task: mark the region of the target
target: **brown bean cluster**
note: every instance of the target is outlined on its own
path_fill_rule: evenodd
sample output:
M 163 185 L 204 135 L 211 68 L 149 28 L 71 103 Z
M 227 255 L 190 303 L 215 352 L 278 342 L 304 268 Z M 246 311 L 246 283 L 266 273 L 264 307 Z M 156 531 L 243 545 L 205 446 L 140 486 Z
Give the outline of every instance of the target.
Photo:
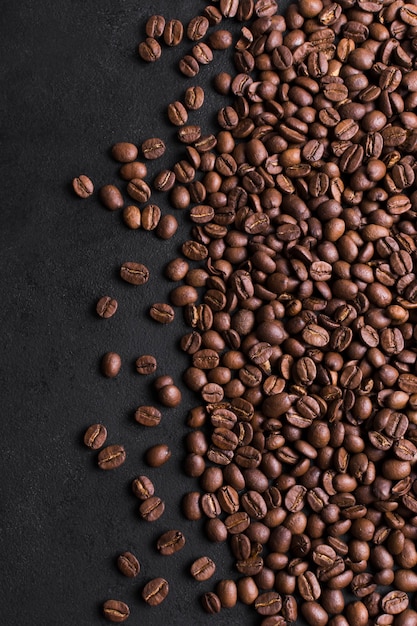
M 240 602 L 253 606 L 265 626 L 285 626 L 303 619 L 312 626 L 417 625 L 417 547 L 417 360 L 416 191 L 417 113 L 417 3 L 358 0 L 298 0 L 281 16 L 274 0 L 221 0 L 191 21 L 185 32 L 196 45 L 180 62 L 180 72 L 191 78 L 220 51 L 233 47 L 234 75 L 222 71 L 213 81 L 218 94 L 227 98 L 217 111 L 218 132 L 214 134 L 188 121 L 190 115 L 204 104 L 204 92 L 196 85 L 168 105 L 167 112 L 185 156 L 156 177 L 153 188 L 167 192 L 173 209 L 186 210 L 192 225 L 190 236 L 181 246 L 181 256 L 167 264 L 166 277 L 179 283 L 171 292 L 171 302 L 154 304 L 150 314 L 158 322 L 169 323 L 180 306 L 188 329 L 180 344 L 191 360 L 183 381 L 199 397 L 198 405 L 189 411 L 184 470 L 200 484 L 183 499 L 183 512 L 188 520 L 206 519 L 207 538 L 216 543 L 227 542 L 236 561 L 236 581 L 224 581 L 201 598 L 204 611 L 215 614 Z M 139 55 L 148 62 L 160 58 L 160 36 L 168 46 L 179 45 L 185 28 L 177 21 L 154 16 L 146 23 L 147 40 L 139 45 Z M 138 152 L 124 145 L 115 149 L 128 194 L 139 203 L 149 203 L 152 187 L 145 182 L 146 166 L 136 161 Z M 160 223 L 162 213 L 148 206 L 123 208 L 125 222 L 131 228 L 144 227 L 145 210 L 149 231 Z M 124 263 L 121 274 L 125 280 L 141 285 L 149 276 L 138 263 Z M 208 556 L 195 561 L 190 572 L 198 580 L 207 580 L 216 568 Z M 144 158 L 160 158 L 165 151 L 164 140 L 152 139 L 141 145 Z M 110 210 L 124 207 L 123 195 L 108 186 L 99 195 Z M 148 491 L 141 506 L 160 515 L 161 500 Z M 241 23 L 238 38 L 220 26 L 227 17 Z M 157 424 L 152 407 L 144 407 L 136 421 Z M 170 530 L 169 550 L 182 548 L 182 532 Z M 80 175 L 73 185 L 81 196 L 89 195 L 90 184 Z M 103 318 L 115 309 L 109 298 L 100 304 Z M 175 231 L 176 217 L 167 215 L 168 237 Z M 164 445 L 153 453 L 161 465 L 166 451 Z M 167 582 L 161 579 L 154 590 L 157 598 Z

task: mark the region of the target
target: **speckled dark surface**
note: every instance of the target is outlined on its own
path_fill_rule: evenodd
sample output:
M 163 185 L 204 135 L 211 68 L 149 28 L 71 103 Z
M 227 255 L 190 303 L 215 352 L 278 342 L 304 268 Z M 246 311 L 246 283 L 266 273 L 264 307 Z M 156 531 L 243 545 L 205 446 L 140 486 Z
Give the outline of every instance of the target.
M 164 264 L 176 255 L 189 226 L 180 214 L 180 230 L 172 241 L 162 242 L 151 233 L 128 231 L 119 214 L 106 211 L 97 199 L 79 200 L 71 191 L 70 180 L 81 173 L 91 176 L 97 188 L 108 182 L 118 182 L 117 167 L 108 150 L 115 141 L 125 140 L 139 143 L 149 136 L 162 136 L 170 146 L 162 162 L 150 165 L 150 178 L 175 161 L 182 152 L 170 142 L 176 132 L 166 122 L 166 106 L 194 82 L 177 73 L 178 58 L 191 47 L 188 41 L 179 49 L 165 49 L 161 61 L 153 66 L 140 62 L 134 50 L 144 35 L 144 22 L 153 12 L 188 20 L 205 6 L 205 2 L 156 0 L 151 4 L 130 0 L 63 0 L 56 4 L 42 0 L 2 0 L 0 27 L 1 54 L 0 125 L 1 198 L 0 215 L 1 292 L 0 409 L 0 622 L 9 626 L 98 626 L 105 623 L 99 608 L 106 598 L 118 598 L 130 603 L 132 625 L 255 625 L 260 619 L 243 605 L 214 617 L 203 614 L 198 597 L 219 579 L 231 575 L 232 558 L 227 548 L 211 544 L 203 538 L 201 525 L 185 521 L 178 506 L 182 495 L 197 485 L 181 472 L 186 411 L 197 401 L 184 389 L 184 403 L 176 409 L 165 409 L 162 425 L 149 431 L 135 424 L 132 415 L 137 405 L 153 401 L 149 379 L 139 377 L 132 366 L 138 354 L 153 353 L 159 361 L 158 373 L 171 374 L 179 384 L 187 361 L 176 345 L 184 329 L 181 314 L 171 327 L 159 327 L 145 314 L 151 302 L 166 300 L 171 285 L 161 276 Z M 124 443 L 128 454 L 125 466 L 113 472 L 101 472 L 96 465 L 96 454 L 83 446 L 81 437 L 88 424 L 101 420 L 109 430 L 109 443 Z M 165 516 L 153 525 L 139 519 L 138 502 L 130 493 L 130 482 L 139 473 L 148 473 L 167 505 Z M 164 576 L 171 582 L 171 593 L 162 606 L 150 610 L 139 597 L 142 586 L 154 576 Z M 152 277 L 145 287 L 132 288 L 117 277 L 118 266 L 128 259 L 147 263 Z M 156 554 L 155 539 L 169 528 L 181 528 L 187 537 L 186 548 L 170 558 Z M 197 584 L 188 573 L 190 563 L 205 552 L 213 557 L 219 567 L 213 581 Z M 171 445 L 173 457 L 163 470 L 148 469 L 142 459 L 146 448 L 160 440 Z M 124 579 L 114 566 L 118 553 L 129 549 L 136 553 L 143 567 L 137 580 Z M 124 368 L 116 380 L 107 380 L 99 373 L 99 356 L 110 349 L 121 353 Z M 119 300 L 119 310 L 112 320 L 100 320 L 93 311 L 97 299 L 108 292 Z M 202 111 L 192 115 L 208 132 L 221 99 L 211 92 Z M 209 85 L 214 74 L 227 65 L 221 52 L 210 68 L 203 68 L 197 84 Z M 154 197 L 166 213 L 169 208 L 163 195 Z

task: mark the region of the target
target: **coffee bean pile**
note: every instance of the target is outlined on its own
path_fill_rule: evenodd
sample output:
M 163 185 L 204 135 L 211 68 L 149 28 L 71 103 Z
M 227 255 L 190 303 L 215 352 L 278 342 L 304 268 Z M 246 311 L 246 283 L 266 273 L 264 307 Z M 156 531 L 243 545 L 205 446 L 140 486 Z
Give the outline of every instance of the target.
M 175 235 L 177 219 L 150 202 L 152 189 L 166 192 L 173 209 L 186 211 L 192 223 L 191 235 L 181 246 L 182 256 L 171 261 L 165 269 L 166 278 L 179 283 L 171 292 L 171 303 L 155 303 L 149 314 L 160 323 L 170 323 L 179 307 L 189 328 L 180 345 L 191 361 L 182 380 L 200 399 L 187 418 L 185 473 L 199 482 L 199 487 L 185 496 L 182 505 L 187 520 L 206 519 L 206 536 L 213 542 L 227 542 L 236 561 L 236 581 L 224 580 L 201 598 L 204 611 L 215 614 L 240 602 L 253 606 L 265 626 L 282 626 L 304 622 L 313 626 L 417 625 L 417 327 L 416 224 L 417 196 L 417 4 L 396 0 L 297 0 L 280 16 L 276 0 L 221 0 L 208 6 L 187 25 L 155 15 L 146 23 L 146 39 L 139 44 L 139 55 L 145 62 L 157 62 L 165 48 L 192 41 L 192 51 L 181 58 L 179 72 L 192 78 L 221 51 L 231 50 L 235 72 L 215 75 L 214 87 L 221 98 L 215 134 L 189 121 L 194 111 L 204 106 L 204 91 L 197 84 L 167 105 L 167 115 L 184 150 L 184 158 L 162 172 L 148 185 L 146 160 L 163 157 L 166 143 L 157 137 L 145 140 L 139 148 L 122 142 L 112 148 L 129 196 L 144 207 L 126 206 L 122 192 L 112 184 L 99 189 L 100 199 L 109 210 L 121 210 L 129 228 L 151 230 L 164 240 Z M 133 482 L 144 519 L 158 519 L 165 507 L 148 479 L 142 476 Z M 121 278 L 137 286 L 149 280 L 147 268 L 137 260 L 122 265 Z M 168 581 L 159 577 L 146 585 L 142 594 L 148 604 L 159 604 L 168 594 Z M 216 570 L 213 561 L 205 555 L 194 562 L 190 574 L 197 580 L 208 580 Z M 185 545 L 182 531 L 171 531 L 160 539 L 159 549 L 171 554 Z M 111 600 L 102 609 L 109 620 L 121 622 L 130 614 L 127 605 Z M 101 467 L 118 466 L 125 457 L 122 446 L 102 449 Z M 178 405 L 182 395 L 171 379 L 157 388 L 169 407 Z M 157 426 L 161 416 L 155 407 L 139 407 L 135 417 L 142 425 Z M 95 424 L 86 432 L 86 443 L 95 450 L 105 442 L 105 427 Z M 163 465 L 171 453 L 163 443 L 147 451 L 149 464 Z M 74 191 L 83 198 L 93 194 L 93 183 L 83 174 L 74 180 Z M 118 305 L 107 295 L 96 304 L 99 316 L 111 317 Z M 103 358 L 104 375 L 117 375 L 121 358 L 111 353 Z M 154 372 L 154 361 L 147 356 L 138 360 L 138 371 Z M 222 27 L 228 18 L 239 25 L 238 37 Z M 137 573 L 136 561 L 126 557 L 122 566 Z

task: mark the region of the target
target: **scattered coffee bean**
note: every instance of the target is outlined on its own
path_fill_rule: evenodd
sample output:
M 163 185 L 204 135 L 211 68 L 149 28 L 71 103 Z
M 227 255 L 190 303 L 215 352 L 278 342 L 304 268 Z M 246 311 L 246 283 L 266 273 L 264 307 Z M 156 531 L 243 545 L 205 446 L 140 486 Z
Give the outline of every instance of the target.
M 105 426 L 101 424 L 92 424 L 86 431 L 84 435 L 84 444 L 91 449 L 96 450 L 101 448 L 104 444 L 107 438 L 107 430 Z
M 99 193 L 100 199 L 105 207 L 110 210 L 113 211 L 120 209 L 124 206 L 124 200 L 121 192 L 116 186 L 111 184 L 107 184 L 100 188 Z
M 184 534 L 180 531 L 176 530 L 171 530 L 162 534 L 158 539 L 156 545 L 157 549 L 160 554 L 167 556 L 171 555 L 177 552 L 183 548 L 185 544 L 185 538 Z
M 104 296 L 98 300 L 96 307 L 96 311 L 99 316 L 105 319 L 107 319 L 111 317 L 115 314 L 117 310 L 118 304 L 117 300 L 109 296 Z
M 117 561 L 117 565 L 121 573 L 125 576 L 131 578 L 135 577 L 139 574 L 140 570 L 140 564 L 135 555 L 128 551 L 119 555 Z
M 170 459 L 172 454 L 170 448 L 165 444 L 156 444 L 147 450 L 145 457 L 146 463 L 151 467 L 160 467 L 166 463 Z
M 101 450 L 98 455 L 98 465 L 101 469 L 106 470 L 110 470 L 115 469 L 119 467 L 125 462 L 126 458 L 126 453 L 124 447 L 121 445 L 114 444 L 106 447 Z
M 147 21 L 145 27 L 146 33 L 148 37 L 158 38 L 162 36 L 164 31 L 165 24 L 166 22 L 164 17 L 160 15 L 152 15 Z
M 152 319 L 162 324 L 168 324 L 172 322 L 175 317 L 175 313 L 173 308 L 169 305 L 165 303 L 155 303 L 149 308 L 149 313 Z
M 129 163 L 135 161 L 138 155 L 138 151 L 137 147 L 133 144 L 128 142 L 118 142 L 112 146 L 111 152 L 114 159 L 121 163 Z
M 101 368 L 102 372 L 106 377 L 110 378 L 114 378 L 119 374 L 121 367 L 122 363 L 120 355 L 114 352 L 109 352 L 104 354 L 101 361 Z
M 136 421 L 140 424 L 144 426 L 150 427 L 154 427 L 160 424 L 162 417 L 161 412 L 156 408 L 152 406 L 140 406 L 136 411 L 134 416 Z
M 81 198 L 85 199 L 92 195 L 94 191 L 94 185 L 90 178 L 82 174 L 77 177 L 73 179 L 72 184 L 73 189 L 76 195 Z
M 161 56 L 162 52 L 161 47 L 158 41 L 153 37 L 147 37 L 145 40 L 139 43 L 138 50 L 139 55 L 144 61 L 149 62 L 154 62 L 158 60 Z
M 150 138 L 141 143 L 141 150 L 144 157 L 149 160 L 153 160 L 161 157 L 165 152 L 166 148 L 165 144 L 163 140 L 159 138 Z
M 200 582 L 205 581 L 211 578 L 214 574 L 216 570 L 216 566 L 213 560 L 206 556 L 202 556 L 194 561 L 190 569 L 191 574 L 195 580 Z
M 138 499 L 142 500 L 146 500 L 154 495 L 154 486 L 151 480 L 147 476 L 141 475 L 134 479 L 132 483 L 132 490 L 134 494 Z
M 142 596 L 144 600 L 148 605 L 152 606 L 156 606 L 160 604 L 164 601 L 167 596 L 169 592 L 169 584 L 163 577 L 159 577 L 149 581 L 144 587 L 142 591 Z
M 135 363 L 136 371 L 140 374 L 147 375 L 151 374 L 155 372 L 157 368 L 157 362 L 154 356 L 150 355 L 142 355 L 136 359 Z
M 142 285 L 148 282 L 149 278 L 149 271 L 147 267 L 141 263 L 131 262 L 126 262 L 121 265 L 120 271 L 120 275 L 123 280 L 133 285 Z
M 116 623 L 121 623 L 126 621 L 130 614 L 130 610 L 127 604 L 121 601 L 117 600 L 107 600 L 103 605 L 103 614 L 105 618 L 109 621 Z
M 153 495 L 145 499 L 141 504 L 139 508 L 139 512 L 141 517 L 145 520 L 149 522 L 153 522 L 159 519 L 163 515 L 165 508 L 165 503 L 157 496 Z

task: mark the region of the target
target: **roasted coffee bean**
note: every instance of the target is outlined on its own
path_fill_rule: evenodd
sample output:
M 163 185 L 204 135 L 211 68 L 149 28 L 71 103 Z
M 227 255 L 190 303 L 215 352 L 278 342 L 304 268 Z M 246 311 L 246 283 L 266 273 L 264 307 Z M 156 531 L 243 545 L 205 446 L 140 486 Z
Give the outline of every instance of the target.
M 114 352 L 109 352 L 104 354 L 101 360 L 101 370 L 104 375 L 109 378 L 114 378 L 119 374 L 122 364 L 120 355 Z
M 213 576 L 216 570 L 216 566 L 214 562 L 211 558 L 206 556 L 202 556 L 194 561 L 191 566 L 190 571 L 194 579 L 200 582 L 208 580 Z
M 115 160 L 121 163 L 127 163 L 135 161 L 138 155 L 138 151 L 137 147 L 133 144 L 128 142 L 118 142 L 112 146 L 111 153 Z
M 73 179 L 72 184 L 73 189 L 76 195 L 81 198 L 85 199 L 92 195 L 94 191 L 94 185 L 90 178 L 82 174 L 77 177 Z
M 219 597 L 213 592 L 207 592 L 202 596 L 201 603 L 202 601 L 202 606 L 205 612 L 209 614 L 215 614 L 220 612 L 221 608 L 221 603 Z
M 137 498 L 141 500 L 145 500 L 149 498 L 154 495 L 154 486 L 151 480 L 147 476 L 141 475 L 134 479 L 132 483 L 132 490 L 134 494 Z
M 168 324 L 172 322 L 175 317 L 175 313 L 173 309 L 169 304 L 165 303 L 155 303 L 149 308 L 149 313 L 152 319 L 162 324 Z
M 181 126 L 187 123 L 188 119 L 187 111 L 181 101 L 176 101 L 169 104 L 167 111 L 168 117 L 170 122 L 176 126 Z
M 186 108 L 191 111 L 200 109 L 203 105 L 205 96 L 204 90 L 199 86 L 193 86 L 187 88 L 184 95 L 184 103 Z
M 161 210 L 159 206 L 153 203 L 147 205 L 142 209 L 141 214 L 141 224 L 144 230 L 150 231 L 156 229 L 158 225 L 161 218 Z
M 136 359 L 135 363 L 136 371 L 140 374 L 147 375 L 151 374 L 155 372 L 157 368 L 157 362 L 154 356 L 150 355 L 142 355 Z
M 121 623 L 127 620 L 130 614 L 130 610 L 127 604 L 121 601 L 117 600 L 106 600 L 103 605 L 103 614 L 105 618 L 109 621 L 116 623 Z
M 145 455 L 145 459 L 148 465 L 155 468 L 160 467 L 166 463 L 170 459 L 172 454 L 170 448 L 165 444 L 156 444 L 147 450 Z
M 144 426 L 151 427 L 157 426 L 161 422 L 162 416 L 161 412 L 156 408 L 152 406 L 140 406 L 136 411 L 134 416 L 136 421 L 140 424 Z
M 134 205 L 129 205 L 123 209 L 123 214 L 122 212 L 123 219 L 127 227 L 133 230 L 137 230 L 141 225 L 141 212 L 139 208 Z
M 111 317 L 115 314 L 117 310 L 118 304 L 117 300 L 109 296 L 102 296 L 98 301 L 96 307 L 96 311 L 99 316 L 105 319 L 107 319 Z
M 134 554 L 128 551 L 119 555 L 117 561 L 117 565 L 122 574 L 126 576 L 131 578 L 135 577 L 139 574 L 140 570 L 140 566 L 139 562 Z
M 204 37 L 209 27 L 209 21 L 207 17 L 202 15 L 198 15 L 190 20 L 187 26 L 187 31 L 186 29 L 187 37 L 192 41 L 198 41 Z
M 177 552 L 183 548 L 185 544 L 185 537 L 181 531 L 175 530 L 171 530 L 162 534 L 158 539 L 156 545 L 157 549 L 160 554 L 168 556 L 173 554 Z
M 98 465 L 100 469 L 105 470 L 110 470 L 115 469 L 119 467 L 125 462 L 126 458 L 126 452 L 123 446 L 121 445 L 114 444 L 101 449 L 98 455 Z
M 275 591 L 270 591 L 259 595 L 256 600 L 254 604 L 255 610 L 261 615 L 267 616 L 274 615 L 278 614 L 281 610 L 282 606 L 282 599 L 279 593 Z
M 164 31 L 165 23 L 165 18 L 160 15 L 152 15 L 147 21 L 145 26 L 145 30 L 148 37 L 152 37 L 157 38 L 162 36 Z
M 167 21 L 165 25 L 163 35 L 164 41 L 167 45 L 172 47 L 176 46 L 181 42 L 183 38 L 184 28 L 182 23 L 177 19 L 172 19 Z
M 161 47 L 158 41 L 153 37 L 147 37 L 145 40 L 139 43 L 138 50 L 139 55 L 144 61 L 149 62 L 154 62 L 158 60 L 161 56 L 162 52 Z
M 139 512 L 141 517 L 146 521 L 153 522 L 160 518 L 163 514 L 165 509 L 165 503 L 157 496 L 153 495 L 145 499 L 141 504 L 139 508 Z
M 100 188 L 99 193 L 100 200 L 107 209 L 114 211 L 122 208 L 124 204 L 124 200 L 121 192 L 116 186 L 111 184 L 107 184 Z
M 163 140 L 159 138 L 150 138 L 141 143 L 141 150 L 144 157 L 149 160 L 153 160 L 161 157 L 165 152 L 166 148 L 165 144 Z
M 149 278 L 149 270 L 144 264 L 135 262 L 124 262 L 120 268 L 120 275 L 123 280 L 133 285 L 142 285 L 148 282 Z
M 169 592 L 169 583 L 163 577 L 159 577 L 149 581 L 144 587 L 142 591 L 142 597 L 147 604 L 153 607 L 158 605 L 162 603 L 166 598 Z
M 93 450 L 99 449 L 103 446 L 106 441 L 107 437 L 107 430 L 105 426 L 101 424 L 93 424 L 89 426 L 84 435 L 84 444 L 89 448 Z

